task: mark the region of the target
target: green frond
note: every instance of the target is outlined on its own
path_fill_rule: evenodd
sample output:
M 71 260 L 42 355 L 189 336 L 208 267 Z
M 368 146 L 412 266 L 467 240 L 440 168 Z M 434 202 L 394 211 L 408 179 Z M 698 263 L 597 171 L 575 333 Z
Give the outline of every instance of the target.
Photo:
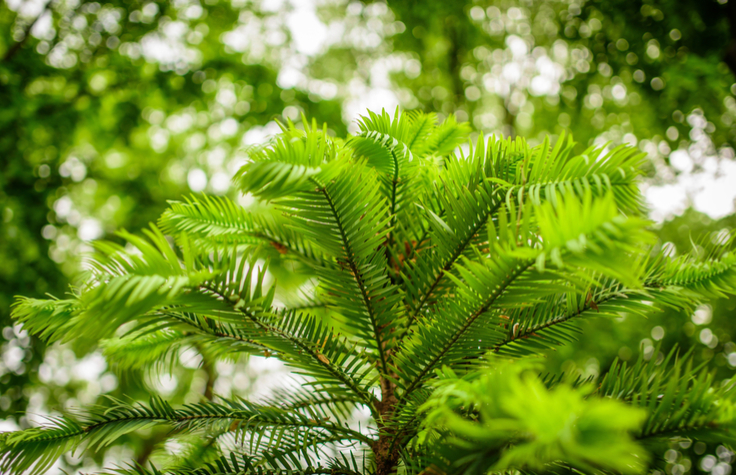
M 640 425 L 645 415 L 645 411 L 624 406 L 621 402 L 608 399 L 585 398 L 586 390 L 563 385 L 547 389 L 527 361 L 511 363 L 496 360 L 493 368 L 479 371 L 460 378 L 447 369 L 435 384 L 437 389 L 421 410 L 428 412 L 423 431 L 416 442 L 417 448 L 426 455 L 417 458 L 425 467 L 436 466 L 446 473 L 478 475 L 521 468 L 544 470 L 546 464 L 560 461 L 584 470 L 605 469 L 619 473 L 640 473 L 646 460 L 645 454 L 635 443 L 631 435 Z
M 12 307 L 12 315 L 15 320 L 22 323 L 29 332 L 38 336 L 45 341 L 56 341 L 63 338 L 74 317 L 81 311 L 80 303 L 75 299 L 59 300 L 55 298 L 45 299 L 37 299 L 22 297 L 17 297 Z
M 266 295 L 262 291 L 262 282 L 266 272 L 260 272 L 254 289 L 250 289 L 254 265 L 247 266 L 247 260 L 239 256 L 235 247 L 205 255 L 195 255 L 184 246 L 183 261 L 179 260 L 164 237 L 155 227 L 148 234 L 150 242 L 135 236 L 125 235 L 129 242 L 135 245 L 136 251 L 126 251 L 119 245 L 103 242 L 96 244 L 100 252 L 91 262 L 92 276 L 82 287 L 75 299 L 63 301 L 54 300 L 42 301 L 23 299 L 17 301 L 13 310 L 14 317 L 47 337 L 64 341 L 81 337 L 95 340 L 110 336 L 120 325 L 166 308 L 221 317 L 230 310 L 229 303 L 252 306 L 269 307 L 273 297 L 273 288 Z
M 429 133 L 424 141 L 424 147 L 417 152 L 430 155 L 445 156 L 452 154 L 458 146 L 465 142 L 470 129 L 469 123 L 464 122 L 458 123 L 455 115 L 449 115 L 444 122 Z
M 539 207 L 548 200 L 554 205 L 564 196 L 575 196 L 579 198 L 612 195 L 616 206 L 625 212 L 641 210 L 641 200 L 637 186 L 643 156 L 633 149 L 620 147 L 603 156 L 602 149 L 591 148 L 579 156 L 571 157 L 572 141 L 561 137 L 553 149 L 547 141 L 532 149 L 521 138 L 501 140 L 491 137 L 487 142 L 481 135 L 468 157 L 449 157 L 440 180 L 442 184 L 434 194 L 434 208 L 427 208 L 428 237 L 434 246 L 427 252 L 421 253 L 403 269 L 407 287 L 412 320 L 420 316 L 422 311 L 451 288 L 447 280 L 462 256 L 469 257 L 473 246 L 481 246 L 486 241 L 483 231 L 486 226 L 496 227 L 504 217 L 501 205 L 505 203 L 505 210 L 523 208 L 529 203 Z M 567 199 L 566 203 L 574 203 L 576 199 Z
M 736 255 L 729 245 L 711 245 L 712 249 L 698 254 L 688 254 L 672 259 L 663 256 L 650 277 L 651 281 L 663 287 L 669 287 L 682 298 L 686 298 L 694 302 L 725 297 L 732 295 L 736 292 Z
M 280 324 L 267 327 L 277 338 L 269 345 L 287 364 L 300 370 L 303 374 L 316 378 L 313 384 L 314 390 L 327 392 L 336 396 L 356 396 L 362 403 L 372 406 L 375 398 L 367 391 L 375 377 L 374 370 L 363 352 L 338 334 L 334 334 L 332 330 L 313 317 L 290 312 L 283 314 Z
M 575 324 L 578 320 L 601 317 L 617 317 L 623 314 L 645 316 L 658 309 L 652 307 L 647 289 L 629 288 L 612 279 L 607 279 L 583 291 L 571 289 L 565 294 L 551 296 L 534 306 L 509 310 L 506 314 L 497 313 L 488 326 L 496 330 L 495 339 L 489 332 L 485 334 L 494 341 L 491 351 L 498 354 L 513 357 L 519 357 L 541 353 L 545 350 L 561 346 L 576 340 L 582 332 Z
M 409 123 L 408 132 L 406 136 L 403 140 L 412 152 L 416 155 L 424 154 L 425 150 L 423 149 L 430 134 L 435 131 L 438 119 L 436 113 L 425 113 L 416 110 L 407 112 L 407 116 Z
M 715 384 L 713 373 L 702 367 L 694 367 L 689 354 L 680 356 L 676 347 L 660 361 L 658 354 L 660 349 L 656 348 L 648 361 L 643 355 L 632 365 L 615 361 L 602 381 L 596 395 L 601 397 L 618 399 L 646 410 L 649 415 L 637 436 L 638 440 L 655 442 L 680 437 L 693 437 L 697 439 L 736 443 L 736 392 L 733 381 L 727 381 L 722 384 Z
M 385 351 L 393 345 L 388 336 L 401 319 L 399 291 L 391 282 L 387 274 L 385 253 L 381 247 L 385 244 L 390 219 L 378 192 L 375 176 L 371 170 L 358 168 L 343 173 L 330 182 L 322 184 L 316 191 L 280 203 L 284 210 L 292 215 L 294 229 L 313 240 L 318 245 L 334 257 L 339 266 L 338 270 L 326 268 L 316 269 L 325 298 L 334 308 L 338 309 L 345 323 L 380 359 L 382 368 L 386 371 Z
M 159 470 L 152 466 L 150 469 L 135 466 L 121 467 L 105 472 L 110 475 L 358 475 L 362 473 L 357 464 L 349 465 L 342 465 L 335 463 L 324 466 L 306 466 L 300 463 L 291 462 L 288 466 L 290 468 L 256 466 L 253 458 L 245 455 L 236 456 L 234 453 L 229 456 L 223 456 L 214 462 L 205 464 L 197 468 L 175 468 L 164 470 Z
M 540 217 L 540 236 L 537 242 L 518 244 L 514 238 L 497 244 L 493 236 L 489 255 L 479 252 L 476 260 L 463 258 L 457 268 L 458 275 L 446 274 L 454 283 L 454 298 L 446 300 L 415 326 L 414 333 L 395 357 L 397 373 L 400 377 L 399 387 L 408 395 L 439 366 L 451 364 L 480 355 L 493 348 L 493 342 L 498 340 L 499 316 L 514 308 L 522 308 L 543 302 L 544 298 L 575 289 L 586 291 L 591 283 L 591 269 L 604 277 L 637 283 L 637 266 L 630 265 L 644 250 L 635 246 L 646 238 L 643 221 L 618 215 L 609 198 L 579 202 L 571 199 L 559 200 L 557 206 L 547 203 L 537 207 L 536 215 Z M 575 224 L 580 216 L 590 216 L 598 212 L 590 227 Z M 492 232 L 497 237 L 501 232 Z
M 512 182 L 515 186 L 509 193 L 525 194 L 537 205 L 543 199 L 554 200 L 554 194 L 564 195 L 571 193 L 581 196 L 588 192 L 601 196 L 609 193 L 613 194 L 617 206 L 625 212 L 642 212 L 643 202 L 638 187 L 638 182 L 646 156 L 633 147 L 622 145 L 605 152 L 603 147 L 592 146 L 579 155 L 571 156 L 572 140 L 561 137 L 552 149 L 547 138 L 543 144 L 534 148 L 525 163 L 518 168 Z
M 106 356 L 119 371 L 177 366 L 180 351 L 191 347 L 207 364 L 248 353 L 278 359 L 300 376 L 300 391 L 279 391 L 261 403 L 225 399 L 175 408 L 157 397 L 149 404 L 113 402 L 111 407 L 50 420 L 44 427 L 0 435 L 0 472 L 42 474 L 62 453 L 83 447 L 94 451 L 136 431 L 161 424 L 190 449 L 181 457 L 165 457 L 163 468 L 118 467 L 117 474 L 242 474 L 289 475 L 393 473 L 436 475 L 589 471 L 640 472 L 648 459 L 642 447 L 682 436 L 735 441 L 733 382 L 718 384 L 710 373 L 673 354 L 639 361 L 631 367 L 616 362 L 596 391 L 590 381 L 537 376 L 523 356 L 538 355 L 575 339 L 581 333 L 576 323 L 596 316 L 644 315 L 667 308 L 688 309 L 714 298 L 736 294 L 736 260 L 730 239 L 713 244 L 697 243 L 692 254 L 675 258 L 654 252 L 638 186 L 644 158 L 634 147 L 590 148 L 577 155 L 570 136 L 532 147 L 522 138 L 483 137 L 461 149 L 470 129 L 451 116 L 440 125 L 435 114 L 370 112 L 358 122 L 359 133 L 344 140 L 328 136 L 327 127 L 305 121 L 298 127 L 289 121 L 267 145 L 248 149 L 249 160 L 234 177 L 237 187 L 256 201 L 248 211 L 227 198 L 195 196 L 171 204 L 158 223 L 139 236 L 121 232 L 125 245 L 99 241 L 82 284 L 66 300 L 17 298 L 12 315 L 31 332 L 49 341 L 101 342 Z M 357 413 L 370 411 L 368 426 L 351 426 Z
M 75 421 L 69 418 L 50 418 L 45 428 L 33 428 L 18 432 L 7 432 L 0 434 L 0 467 L 4 473 L 28 473 L 32 475 L 44 473 L 54 464 L 59 457 L 77 447 L 84 433 L 84 428 Z
M 261 355 L 278 357 L 288 365 L 297 369 L 303 374 L 314 378 L 314 390 L 327 392 L 336 396 L 352 397 L 372 407 L 374 399 L 367 389 L 374 377 L 373 370 L 366 355 L 352 343 L 326 326 L 315 316 L 291 310 L 264 309 L 259 306 L 249 306 L 246 300 L 227 297 L 226 290 L 213 287 L 207 290 L 228 304 L 233 316 L 224 321 L 192 314 L 162 313 L 149 323 L 159 328 L 176 327 L 179 323 L 190 330 L 195 329 L 205 336 L 214 337 L 200 342 L 217 355 L 227 352 L 249 352 L 258 351 Z
M 274 138 L 270 144 L 262 147 L 255 147 L 249 150 L 250 163 L 243 166 L 236 174 L 233 180 L 238 188 L 244 193 L 251 193 L 260 199 L 271 200 L 315 188 L 311 178 L 318 174 L 325 175 L 345 161 L 346 152 L 328 136 L 326 126 L 321 131 L 314 121 L 311 126 L 304 120 L 304 130 L 299 130 L 290 123 L 283 129 L 283 133 Z
M 111 362 L 114 368 L 119 371 L 150 368 L 154 367 L 169 368 L 173 367 L 178 358 L 179 350 L 191 346 L 194 339 L 191 335 L 178 331 L 172 331 L 167 329 L 153 333 L 141 334 L 133 333 L 121 338 L 114 338 L 102 341 L 103 354 L 107 360 Z
M 369 117 L 363 117 L 359 123 L 361 130 L 360 134 L 349 139 L 346 145 L 353 149 L 353 154 L 371 168 L 376 170 L 382 194 L 386 199 L 390 218 L 386 249 L 391 267 L 391 274 L 394 279 L 400 274 L 403 261 L 410 259 L 413 250 L 424 238 L 426 227 L 416 209 L 424 197 L 427 186 L 431 184 L 437 176 L 437 167 L 433 157 L 429 156 L 414 155 L 412 148 L 421 153 L 428 137 L 437 129 L 435 116 L 418 113 L 399 114 L 398 110 L 392 119 L 385 111 L 380 115 L 369 112 Z M 395 249 L 394 243 L 400 243 L 399 247 Z
M 313 419 L 320 419 L 331 418 L 338 422 L 347 420 L 357 405 L 362 404 L 360 400 L 354 396 L 349 395 L 345 396 L 334 396 L 318 394 L 305 390 L 294 390 L 290 389 L 276 391 L 273 396 L 266 399 L 265 403 L 276 407 L 280 407 L 286 410 L 299 412 Z
M 241 400 L 224 400 L 220 403 L 212 402 L 186 405 L 175 410 L 165 401 L 159 398 L 153 398 L 148 406 L 141 404 L 130 405 L 118 402 L 110 408 L 98 410 L 85 416 L 78 422 L 68 418 L 55 419 L 48 427 L 30 429 L 4 435 L 0 447 L 1 460 L 0 467 L 6 473 L 21 473 L 28 470 L 32 473 L 42 473 L 63 453 L 76 448 L 84 441 L 89 449 L 108 445 L 125 434 L 157 425 L 164 424 L 179 432 L 201 431 L 205 432 L 225 430 L 242 434 L 256 434 L 258 437 L 250 437 L 249 446 L 252 453 L 264 450 L 277 451 L 282 442 L 299 438 L 299 434 L 312 432 L 325 437 L 338 436 L 343 440 L 355 440 L 369 443 L 370 439 L 361 433 L 328 421 L 312 419 L 303 415 L 278 408 L 260 405 Z
M 595 271 L 618 280 L 631 287 L 637 287 L 641 285 L 632 269 L 637 267 L 635 256 L 643 254 L 642 246 L 653 242 L 654 236 L 644 230 L 648 222 L 641 219 L 619 215 L 613 197 L 609 194 L 605 198 L 593 200 L 591 194 L 585 194 L 582 200 L 568 198 L 555 200 L 557 205 L 547 202 L 537 207 L 536 216 L 540 235 L 546 251 L 538 256 L 536 263 L 538 268 L 543 269 L 547 261 L 560 268 L 571 265 Z M 563 253 L 567 256 L 565 264 L 562 258 Z M 627 255 L 628 259 L 622 259 L 622 255 Z M 609 252 L 615 248 L 618 252 Z
M 268 216 L 254 214 L 225 197 L 205 196 L 192 196 L 184 202 L 169 201 L 170 207 L 163 213 L 158 223 L 163 232 L 176 237 L 184 232 L 200 246 L 207 247 L 222 247 L 222 245 L 263 246 L 274 249 L 277 254 L 304 260 L 321 265 L 325 265 L 325 258 L 314 246 L 280 222 Z

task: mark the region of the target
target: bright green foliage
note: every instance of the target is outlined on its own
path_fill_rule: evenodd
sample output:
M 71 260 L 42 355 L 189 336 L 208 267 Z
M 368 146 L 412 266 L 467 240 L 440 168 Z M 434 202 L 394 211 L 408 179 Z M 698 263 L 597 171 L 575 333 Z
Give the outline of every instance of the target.
M 641 463 L 646 463 L 643 451 L 635 444 L 630 434 L 641 425 L 647 413 L 609 399 L 595 397 L 585 398 L 587 392 L 567 385 L 558 385 L 549 391 L 528 364 L 499 361 L 494 369 L 471 373 L 462 378 L 447 370 L 435 384 L 438 388 L 424 407 L 430 411 L 424 425 L 430 428 L 419 436 L 441 446 L 438 452 L 445 454 L 449 461 L 459 460 L 464 473 L 487 473 L 489 465 L 494 472 L 523 467 L 541 471 L 547 463 L 564 463 L 590 471 L 600 468 L 623 473 L 642 471 Z
M 200 435 L 199 448 L 218 447 L 222 456 L 196 474 L 296 471 L 303 473 L 480 473 L 496 470 L 550 470 L 561 467 L 590 472 L 602 469 L 639 473 L 647 468 L 646 446 L 680 436 L 731 440 L 734 419 L 731 383 L 718 388 L 710 374 L 676 357 L 643 361 L 629 369 L 615 365 L 599 386 L 559 383 L 562 377 L 536 378 L 522 356 L 540 354 L 577 336 L 575 322 L 596 315 L 642 315 L 665 308 L 688 308 L 711 297 L 736 293 L 736 264 L 730 242 L 712 245 L 706 253 L 675 259 L 653 252 L 637 186 L 643 157 L 630 148 L 589 149 L 576 156 L 571 138 L 531 147 L 522 139 L 481 138 L 461 150 L 468 128 L 449 119 L 439 126 L 434 114 L 370 114 L 361 121 L 359 134 L 341 141 L 313 123 L 287 124 L 279 137 L 251 151 L 250 160 L 234 177 L 239 189 L 254 196 L 260 206 L 246 211 L 224 198 L 196 196 L 171 206 L 144 237 L 121 233 L 128 246 L 99 243 L 86 281 L 68 301 L 18 299 L 14 314 L 29 330 L 51 340 L 101 341 L 109 358 L 125 369 L 169 363 L 178 350 L 191 347 L 212 359 L 247 354 L 278 358 L 304 377 L 304 388 L 257 402 L 223 399 L 175 408 L 157 397 L 148 405 L 115 401 L 108 409 L 93 409 L 83 416 L 65 415 L 44 427 L 8 434 L 2 439 L 3 471 L 41 473 L 62 453 L 88 442 L 87 449 L 107 445 L 119 436 L 158 424 L 171 427 L 175 438 Z M 285 294 L 271 280 L 263 258 L 292 260 L 294 270 L 319 284 L 304 296 Z M 359 407 L 370 413 L 371 423 L 355 428 L 350 416 Z M 190 473 L 187 460 L 164 468 L 173 473 Z M 147 469 L 132 467 L 119 473 L 150 473 Z M 270 219 L 271 206 L 283 215 Z M 501 363 L 493 353 L 513 358 Z M 220 443 L 233 436 L 237 444 Z

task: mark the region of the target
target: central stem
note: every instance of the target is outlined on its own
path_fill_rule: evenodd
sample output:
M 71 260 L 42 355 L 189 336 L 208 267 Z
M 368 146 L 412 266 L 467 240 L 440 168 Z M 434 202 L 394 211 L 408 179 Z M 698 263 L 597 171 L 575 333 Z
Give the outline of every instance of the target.
M 376 464 L 376 475 L 389 475 L 395 473 L 399 460 L 399 452 L 392 443 L 396 429 L 392 424 L 392 420 L 398 401 L 395 394 L 396 385 L 387 378 L 382 376 L 380 381 L 382 396 L 381 400 L 378 404 L 379 417 L 377 421 L 379 433 L 379 437 L 372 447 L 374 453 Z

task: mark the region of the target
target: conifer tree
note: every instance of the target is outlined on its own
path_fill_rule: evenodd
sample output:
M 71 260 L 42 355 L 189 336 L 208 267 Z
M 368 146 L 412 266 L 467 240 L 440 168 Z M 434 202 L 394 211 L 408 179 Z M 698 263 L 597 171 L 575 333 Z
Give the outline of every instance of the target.
M 699 246 L 697 254 L 675 257 L 656 252 L 638 186 L 645 157 L 632 147 L 590 148 L 577 155 L 569 136 L 530 147 L 523 139 L 479 138 L 466 146 L 470 130 L 451 116 L 440 125 L 435 114 L 385 112 L 362 117 L 359 133 L 346 139 L 333 138 L 315 122 L 282 126 L 283 132 L 265 145 L 250 150 L 250 161 L 234 176 L 235 185 L 263 205 L 254 213 L 221 196 L 197 196 L 175 203 L 141 236 L 120 232 L 127 245 L 98 241 L 87 279 L 67 300 L 18 298 L 13 315 L 30 331 L 50 341 L 85 340 L 102 344 L 110 361 L 124 368 L 148 368 L 191 346 L 213 358 L 247 354 L 278 358 L 304 378 L 303 388 L 256 401 L 221 397 L 176 408 L 155 395 L 148 403 L 112 401 L 110 406 L 57 417 L 40 427 L 1 435 L 2 473 L 43 473 L 65 451 L 99 449 L 128 433 L 158 425 L 170 426 L 172 439 L 197 435 L 190 455 L 163 469 L 131 465 L 110 469 L 117 474 L 365 474 L 478 474 L 507 471 L 644 473 L 654 446 L 675 438 L 734 440 L 734 389 L 675 351 L 630 365 L 616 362 L 599 382 L 542 375 L 535 357 L 580 335 L 576 322 L 597 316 L 644 315 L 667 307 L 688 310 L 709 299 L 736 292 L 736 260 L 730 240 Z M 287 260 L 316 283 L 308 293 L 283 295 L 268 282 L 268 262 Z M 371 414 L 367 427 L 350 423 L 357 408 Z

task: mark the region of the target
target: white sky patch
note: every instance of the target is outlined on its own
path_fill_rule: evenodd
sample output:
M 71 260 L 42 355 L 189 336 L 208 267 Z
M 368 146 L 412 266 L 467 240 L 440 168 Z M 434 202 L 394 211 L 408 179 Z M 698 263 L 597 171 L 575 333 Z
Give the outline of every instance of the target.
M 719 219 L 734 213 L 736 211 L 734 202 L 736 199 L 736 163 L 732 160 L 723 160 L 720 165 L 719 173 L 715 176 L 705 172 L 693 176 L 696 191 L 693 197 L 693 205 L 696 210 L 707 214 L 714 219 Z
M 322 49 L 327 38 L 328 29 L 319 19 L 316 14 L 316 5 L 314 1 L 310 0 L 290 0 L 294 10 L 287 15 L 286 24 L 290 31 L 295 49 L 299 52 L 310 56 L 319 53 Z
M 682 214 L 687 209 L 689 202 L 687 193 L 685 187 L 680 183 L 657 186 L 644 187 L 643 192 L 646 200 L 651 209 L 651 218 L 657 222 L 661 222 Z
M 147 61 L 177 67 L 183 66 L 188 68 L 201 63 L 201 52 L 186 45 L 183 35 L 184 30 L 175 25 L 167 30 L 165 35 L 158 32 L 152 32 L 144 36 L 140 41 L 143 55 Z
M 86 356 L 77 362 L 72 372 L 74 379 L 88 381 L 97 380 L 107 368 L 107 364 L 105 359 L 99 352 L 95 352 Z
M 36 22 L 33 26 L 31 31 L 31 35 L 37 38 L 45 38 L 47 34 L 52 28 L 52 19 L 51 12 L 47 10 L 42 15 Z
M 242 144 L 246 146 L 250 145 L 263 144 L 267 141 L 267 139 L 281 132 L 281 130 L 277 123 L 272 121 L 261 127 L 253 127 L 244 134 L 242 140 Z
M 343 109 L 343 117 L 348 123 L 348 129 L 352 134 L 357 130 L 355 122 L 360 116 L 365 115 L 367 110 L 378 112 L 385 108 L 391 115 L 395 109 L 399 104 L 398 98 L 392 90 L 387 88 L 366 88 L 362 94 L 354 94 L 352 99 L 346 103 Z
M 404 63 L 399 56 L 390 56 L 378 60 L 371 65 L 369 77 L 367 81 L 361 78 L 354 78 L 349 85 L 349 99 L 343 104 L 343 119 L 348 125 L 348 131 L 353 133 L 358 130 L 355 121 L 361 116 L 365 115 L 367 110 L 378 112 L 384 109 L 392 113 L 400 103 L 399 99 L 396 93 L 396 88 L 391 85 L 390 73 L 403 69 Z
M 675 182 L 662 185 L 645 186 L 643 190 L 647 202 L 652 210 L 651 217 L 655 222 L 663 222 L 681 214 L 690 206 L 714 219 L 719 219 L 734 213 L 736 209 L 735 205 L 736 197 L 736 164 L 733 160 L 723 159 L 716 164 L 715 157 L 709 157 L 700 170 L 693 173 L 693 160 L 686 151 L 678 150 L 669 157 L 673 167 L 681 171 Z
M 528 46 L 526 42 L 521 38 L 515 35 L 511 35 L 506 38 L 506 43 L 515 58 L 520 58 L 525 57 L 528 53 Z
M 187 175 L 187 182 L 190 189 L 195 192 L 199 192 L 205 189 L 208 181 L 206 173 L 202 169 L 198 168 L 193 168 Z
M 6 4 L 10 10 L 18 12 L 22 16 L 30 18 L 36 18 L 43 10 L 46 3 L 42 0 L 7 0 Z
M 79 238 L 84 241 L 89 241 L 94 240 L 100 238 L 103 234 L 103 229 L 100 222 L 96 219 L 92 218 L 87 218 L 82 220 L 77 233 Z
M 20 428 L 17 423 L 12 420 L 0 420 L 0 433 L 3 432 L 7 432 L 19 430 Z

